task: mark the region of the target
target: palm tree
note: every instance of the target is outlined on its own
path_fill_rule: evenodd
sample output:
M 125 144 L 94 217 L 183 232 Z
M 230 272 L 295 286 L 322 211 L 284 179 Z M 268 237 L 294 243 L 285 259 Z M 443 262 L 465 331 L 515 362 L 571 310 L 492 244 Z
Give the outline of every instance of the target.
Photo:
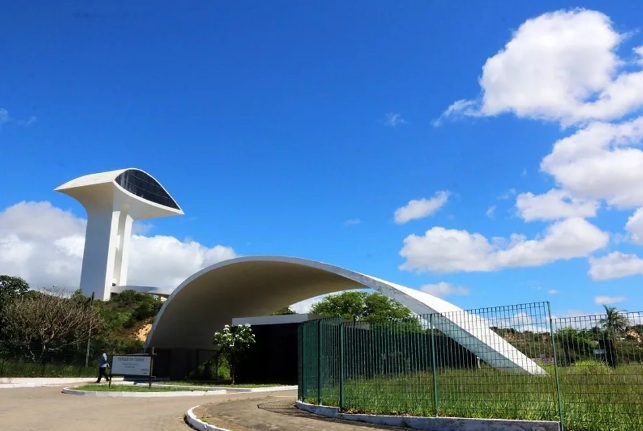
M 623 334 L 627 329 L 630 323 L 626 315 L 625 315 L 615 307 L 609 307 L 604 305 L 606 317 L 602 318 L 599 322 L 606 331 L 608 335 L 613 338 L 614 336 Z

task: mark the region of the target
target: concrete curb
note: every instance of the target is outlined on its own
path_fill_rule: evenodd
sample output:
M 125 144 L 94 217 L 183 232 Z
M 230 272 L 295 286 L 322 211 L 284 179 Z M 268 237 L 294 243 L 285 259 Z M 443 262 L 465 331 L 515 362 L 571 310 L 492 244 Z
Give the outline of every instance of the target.
M 88 391 L 77 390 L 69 387 L 64 387 L 61 393 L 72 395 L 83 396 L 106 397 L 132 397 L 139 398 L 162 397 L 189 397 L 217 395 L 227 394 L 225 390 L 185 391 L 157 392 L 110 392 Z
M 95 381 L 95 377 L 75 378 L 16 378 L 13 377 L 9 378 L 0 378 L 0 389 L 5 388 L 21 388 L 36 387 L 56 385 L 61 385 L 79 383 L 92 383 Z M 122 377 L 114 380 L 115 381 L 121 381 Z
M 186 412 L 185 419 L 188 424 L 193 428 L 197 430 L 210 431 L 230 431 L 230 430 L 206 423 L 198 419 L 194 413 L 194 410 L 199 407 L 198 405 L 193 407 Z
M 307 412 L 326 417 L 359 422 L 396 427 L 403 427 L 428 431 L 477 431 L 482 429 L 492 431 L 560 431 L 559 422 L 551 421 L 538 421 L 491 419 L 454 418 L 446 417 L 429 417 L 407 416 L 353 414 L 341 413 L 338 407 L 320 406 L 297 401 L 296 407 Z
M 217 389 L 221 389 L 225 390 L 229 393 L 246 393 L 250 392 L 254 393 L 269 392 L 283 391 L 294 390 L 299 386 L 295 385 L 293 386 L 280 386 L 272 387 L 250 388 L 245 388 L 241 387 L 237 388 L 221 387 L 214 387 Z

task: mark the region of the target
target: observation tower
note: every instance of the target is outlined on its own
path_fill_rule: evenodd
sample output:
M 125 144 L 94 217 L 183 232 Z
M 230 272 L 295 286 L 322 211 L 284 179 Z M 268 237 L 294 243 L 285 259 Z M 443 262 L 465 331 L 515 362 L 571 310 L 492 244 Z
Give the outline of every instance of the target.
M 113 287 L 127 285 L 129 248 L 132 231 L 133 220 L 154 218 L 177 215 L 183 215 L 182 209 L 158 181 L 142 170 L 130 168 L 82 176 L 59 186 L 55 190 L 73 197 L 81 203 L 87 212 L 87 224 L 80 285 L 82 293 L 89 296 L 94 294 L 96 299 L 108 300 Z

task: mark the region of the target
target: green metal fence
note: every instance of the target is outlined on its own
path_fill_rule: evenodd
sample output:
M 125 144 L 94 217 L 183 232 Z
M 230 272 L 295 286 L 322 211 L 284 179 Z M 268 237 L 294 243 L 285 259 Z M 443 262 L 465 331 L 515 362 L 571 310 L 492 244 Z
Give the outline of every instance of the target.
M 538 303 L 427 315 L 400 321 L 348 322 L 337 319 L 325 319 L 303 323 L 299 329 L 299 399 L 310 403 L 340 407 L 343 411 L 428 416 L 546 420 L 562 421 L 565 431 L 643 431 L 643 366 L 642 313 L 620 313 L 621 325 L 617 331 L 600 316 L 587 316 L 563 319 L 551 319 L 548 302 Z M 487 340 L 484 346 L 472 344 L 472 334 Z M 454 322 L 467 330 L 455 330 Z
M 565 414 L 566 430 L 583 430 L 638 431 L 643 430 L 643 313 L 629 313 L 612 311 L 608 314 L 554 319 L 554 336 L 559 352 L 557 366 L 560 378 L 561 400 Z

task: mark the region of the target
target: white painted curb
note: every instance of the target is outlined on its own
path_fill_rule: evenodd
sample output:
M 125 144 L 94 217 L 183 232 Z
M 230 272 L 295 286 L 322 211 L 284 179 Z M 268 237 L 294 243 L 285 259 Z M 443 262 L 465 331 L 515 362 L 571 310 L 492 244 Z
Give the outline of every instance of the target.
M 229 393 L 246 393 L 250 392 L 254 393 L 269 392 L 295 390 L 299 387 L 296 385 L 292 386 L 279 386 L 271 387 L 249 388 L 237 387 L 233 388 L 229 387 L 217 387 L 217 389 L 225 389 Z
M 230 430 L 223 428 L 218 427 L 214 425 L 208 424 L 198 419 L 194 413 L 193 410 L 199 407 L 198 405 L 193 407 L 186 412 L 185 419 L 189 425 L 193 428 L 197 430 L 210 431 L 230 431 Z
M 0 378 L 0 388 L 22 388 L 37 387 L 57 385 L 63 385 L 77 383 L 87 383 L 87 384 L 95 382 L 96 377 L 72 378 L 32 378 L 11 377 L 7 378 Z M 115 379 L 115 381 L 119 381 L 123 378 Z
M 160 397 L 191 397 L 227 394 L 225 390 L 192 391 L 180 391 L 158 392 L 113 392 L 91 391 L 84 391 L 73 389 L 69 387 L 64 387 L 61 393 L 72 395 L 83 396 L 106 397 L 133 397 L 137 398 Z
M 296 408 L 321 416 L 351 421 L 396 427 L 402 427 L 428 431 L 477 431 L 482 430 L 505 431 L 560 431 L 559 422 L 549 421 L 510 420 L 502 419 L 481 419 L 446 417 L 431 417 L 407 416 L 355 414 L 341 413 L 337 407 L 322 406 L 296 401 Z

